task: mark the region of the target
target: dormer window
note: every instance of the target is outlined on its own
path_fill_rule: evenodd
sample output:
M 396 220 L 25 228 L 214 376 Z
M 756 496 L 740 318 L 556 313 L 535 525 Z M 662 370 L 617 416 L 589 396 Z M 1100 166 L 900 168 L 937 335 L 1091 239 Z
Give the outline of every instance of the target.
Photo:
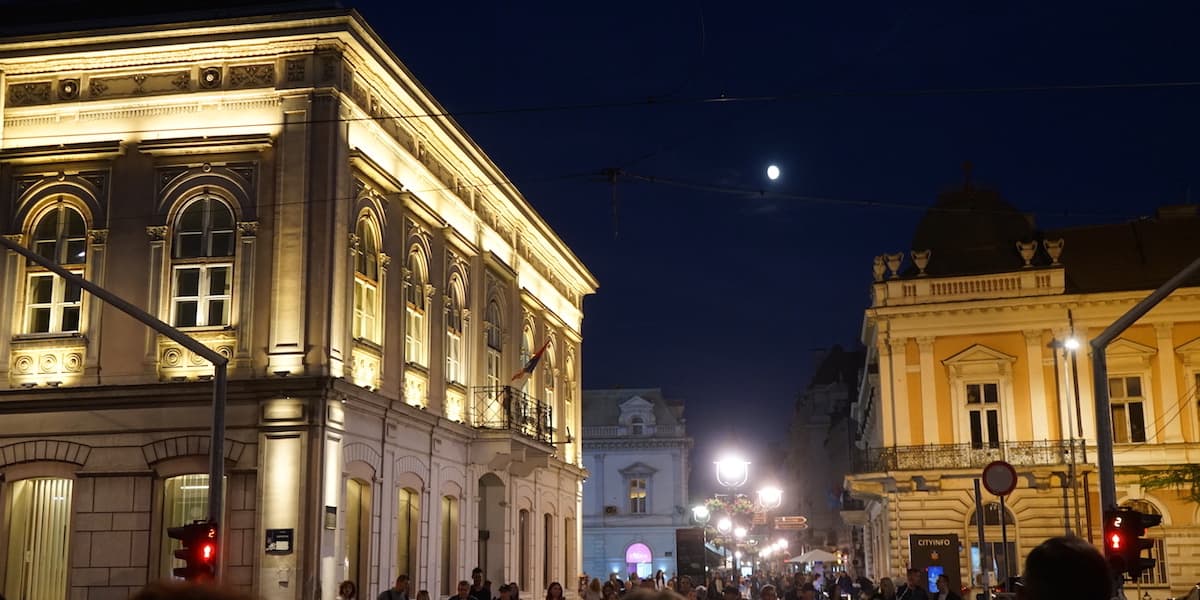
M 630 420 L 631 434 L 635 436 L 639 436 L 644 435 L 644 419 L 640 416 L 635 416 Z

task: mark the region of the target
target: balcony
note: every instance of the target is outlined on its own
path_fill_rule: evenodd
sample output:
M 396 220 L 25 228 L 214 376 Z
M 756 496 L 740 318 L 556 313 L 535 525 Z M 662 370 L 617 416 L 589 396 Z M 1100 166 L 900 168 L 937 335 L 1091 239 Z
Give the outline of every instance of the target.
M 906 306 L 931 303 L 1057 295 L 1065 292 L 1065 272 L 1061 266 L 1037 269 L 1028 269 L 1015 272 L 968 276 L 896 278 L 875 283 L 873 289 L 873 307 Z
M 552 407 L 535 399 L 517 388 L 506 386 L 497 387 L 478 387 L 473 390 L 474 400 L 468 422 L 477 429 L 488 430 L 499 430 L 515 432 L 544 444 L 552 444 L 554 432 Z
M 853 457 L 853 473 L 878 473 L 894 471 L 913 471 L 981 469 L 993 461 L 1004 460 L 1015 466 L 1047 466 L 1067 464 L 1070 460 L 1070 442 L 1063 440 L 1006 442 L 993 446 L 977 447 L 970 443 L 953 444 L 885 447 L 860 450 Z M 1076 452 L 1082 452 L 1083 441 L 1076 441 Z
M 548 466 L 549 460 L 555 453 L 552 408 L 512 386 L 473 388 L 466 421 L 478 432 L 469 449 L 470 461 L 494 471 L 506 471 L 517 476 L 527 476 L 537 469 Z

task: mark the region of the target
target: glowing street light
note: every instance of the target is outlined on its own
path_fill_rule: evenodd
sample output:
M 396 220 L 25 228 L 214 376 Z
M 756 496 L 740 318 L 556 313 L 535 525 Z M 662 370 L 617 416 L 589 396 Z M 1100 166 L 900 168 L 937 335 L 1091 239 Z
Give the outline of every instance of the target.
M 718 531 L 723 534 L 729 533 L 733 528 L 733 522 L 731 518 L 727 516 L 722 516 L 717 522 L 716 526 Z
M 706 505 L 697 505 L 692 508 L 693 517 L 696 522 L 703 525 L 709 521 L 711 514 Z
M 1063 342 L 1063 347 L 1067 349 L 1072 351 L 1080 349 L 1080 342 L 1077 338 L 1073 337 L 1067 337 Z
M 727 488 L 738 488 L 745 484 L 749 476 L 749 468 L 750 463 L 739 457 L 730 456 L 726 456 L 715 462 L 717 479 L 718 483 Z
M 761 507 L 767 510 L 772 510 L 781 506 L 783 490 L 775 486 L 767 486 L 757 491 L 759 503 Z
M 739 526 L 734 529 L 734 534 L 735 538 L 739 540 L 745 538 L 748 532 L 746 528 L 742 526 Z

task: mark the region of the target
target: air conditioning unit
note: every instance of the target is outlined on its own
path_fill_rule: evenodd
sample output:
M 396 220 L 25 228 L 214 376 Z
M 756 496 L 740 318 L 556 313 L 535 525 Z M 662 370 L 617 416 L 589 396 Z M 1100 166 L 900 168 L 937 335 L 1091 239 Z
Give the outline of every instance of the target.
M 614 515 L 618 514 L 618 507 L 613 505 L 608 505 L 604 507 L 604 513 L 607 515 Z

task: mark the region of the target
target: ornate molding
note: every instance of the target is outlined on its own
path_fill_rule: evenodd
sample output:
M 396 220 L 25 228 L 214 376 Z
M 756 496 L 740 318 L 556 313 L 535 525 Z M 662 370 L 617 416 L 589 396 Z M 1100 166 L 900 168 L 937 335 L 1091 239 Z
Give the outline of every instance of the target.
M 256 236 L 258 228 L 258 221 L 239 221 L 238 226 L 239 232 L 242 237 L 252 237 Z
M 424 294 L 427 300 L 432 300 L 436 293 L 437 289 L 433 284 L 427 283 L 424 286 Z
M 379 266 L 382 271 L 386 271 L 389 267 L 391 261 L 391 257 L 385 253 L 380 252 L 379 255 Z
M 357 234 L 352 232 L 348 234 L 348 244 L 350 252 L 352 253 L 356 252 L 359 248 L 361 244 L 361 238 Z
M 3 236 L 6 240 L 14 243 L 19 245 L 23 245 L 24 234 L 7 234 Z
M 146 227 L 146 232 L 151 242 L 152 241 L 164 241 L 168 228 L 166 225 L 157 225 L 155 226 L 150 226 Z
M 88 231 L 90 243 L 98 245 L 106 243 L 109 231 L 108 229 L 92 229 Z
M 1154 324 L 1157 338 L 1169 340 L 1172 339 L 1173 333 L 1174 323 L 1170 322 L 1159 322 Z

